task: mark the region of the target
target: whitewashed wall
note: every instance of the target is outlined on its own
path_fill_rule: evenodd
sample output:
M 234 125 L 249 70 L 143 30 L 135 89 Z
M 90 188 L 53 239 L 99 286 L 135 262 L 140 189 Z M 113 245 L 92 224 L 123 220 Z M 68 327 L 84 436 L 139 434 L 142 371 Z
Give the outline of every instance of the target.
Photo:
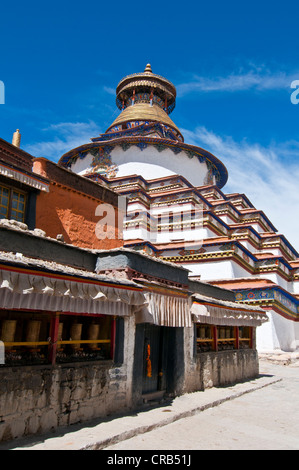
M 196 261 L 193 263 L 182 263 L 182 266 L 190 270 L 190 276 L 196 276 L 200 275 L 203 281 L 207 280 L 224 279 L 234 279 L 234 276 L 232 264 L 230 260 L 222 260 L 220 261 L 214 261 L 211 263 L 197 263 Z
M 265 351 L 272 351 L 276 349 L 286 351 L 293 351 L 296 349 L 295 326 L 295 322 L 286 319 L 271 309 L 267 314 L 269 321 L 265 323 L 261 326 L 257 328 L 257 348 L 260 352 Z
M 140 150 L 137 146 L 133 145 L 125 152 L 120 146 L 115 147 L 111 153 L 112 163 L 118 165 L 119 169 L 117 176 L 120 177 L 132 175 L 141 175 L 147 180 L 158 178 L 171 175 L 183 175 L 189 182 L 195 186 L 202 186 L 205 182 L 208 171 L 206 163 L 200 163 L 197 157 L 189 158 L 186 153 L 182 151 L 178 154 L 174 154 L 171 149 L 166 149 L 160 152 L 154 147 L 149 145 L 146 149 Z M 79 159 L 71 166 L 71 170 L 76 173 L 83 175 L 91 170 L 91 165 L 93 158 L 89 152 L 83 159 Z

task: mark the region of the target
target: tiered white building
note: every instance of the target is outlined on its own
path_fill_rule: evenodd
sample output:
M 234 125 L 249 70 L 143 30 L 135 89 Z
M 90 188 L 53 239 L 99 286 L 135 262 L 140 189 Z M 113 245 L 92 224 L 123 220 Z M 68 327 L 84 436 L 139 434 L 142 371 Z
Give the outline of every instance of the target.
M 227 170 L 220 160 L 204 149 L 185 143 L 181 132 L 169 117 L 175 106 L 176 92 L 174 85 L 163 77 L 153 74 L 149 63 L 143 72 L 125 77 L 118 85 L 116 102 L 121 112 L 105 133 L 78 148 L 72 150 L 61 157 L 59 164 L 74 172 L 105 184 L 127 199 L 127 214 L 124 221 L 123 234 L 126 246 L 186 267 L 190 270 L 190 277 L 235 291 L 237 301 L 248 304 L 261 306 L 266 310 L 270 321 L 257 329 L 257 346 L 259 350 L 280 349 L 286 351 L 292 351 L 299 347 L 299 255 L 284 236 L 280 234 L 262 211 L 256 209 L 244 194 L 225 194 L 222 189 L 228 178 Z

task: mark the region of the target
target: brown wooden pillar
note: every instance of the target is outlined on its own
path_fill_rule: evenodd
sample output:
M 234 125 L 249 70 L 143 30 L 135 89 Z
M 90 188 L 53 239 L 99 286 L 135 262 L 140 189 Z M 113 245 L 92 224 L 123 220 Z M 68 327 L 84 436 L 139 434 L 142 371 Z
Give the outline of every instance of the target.
M 56 357 L 57 343 L 58 338 L 59 318 L 59 313 L 57 312 L 51 316 L 50 333 L 49 344 L 49 360 L 52 365 L 55 365 L 56 361 Z
M 212 326 L 213 342 L 213 347 L 214 351 L 218 352 L 218 337 L 217 326 L 215 325 Z

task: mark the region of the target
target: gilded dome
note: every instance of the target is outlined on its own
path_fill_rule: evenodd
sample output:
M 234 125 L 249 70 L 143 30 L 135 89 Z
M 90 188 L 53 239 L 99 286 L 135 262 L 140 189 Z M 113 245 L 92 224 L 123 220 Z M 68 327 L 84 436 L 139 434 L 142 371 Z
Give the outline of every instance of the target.
M 125 108 L 115 120 L 106 132 L 110 131 L 113 127 L 121 125 L 125 127 L 126 123 L 133 122 L 140 124 L 146 122 L 157 122 L 162 124 L 168 126 L 176 131 L 180 135 L 182 140 L 183 138 L 178 128 L 173 122 L 167 114 L 162 108 L 155 104 L 151 106 L 147 103 L 137 103 L 132 106 Z

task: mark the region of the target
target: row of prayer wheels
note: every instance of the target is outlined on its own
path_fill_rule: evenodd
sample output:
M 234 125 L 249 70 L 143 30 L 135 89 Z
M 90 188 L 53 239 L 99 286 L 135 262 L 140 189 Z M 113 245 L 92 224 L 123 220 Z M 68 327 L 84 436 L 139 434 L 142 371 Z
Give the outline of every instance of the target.
M 220 339 L 229 338 L 233 338 L 234 336 L 234 332 L 233 327 L 219 327 L 218 334 Z
M 218 328 L 218 337 L 221 339 L 229 338 L 233 338 L 234 334 L 234 332 L 233 327 L 230 327 L 223 326 L 219 327 Z M 211 330 L 210 326 L 200 326 L 199 329 L 199 338 L 204 339 L 212 338 L 211 337 Z
M 17 320 L 5 320 L 2 325 L 1 341 L 6 342 L 14 342 L 17 324 Z M 25 342 L 37 342 L 39 338 L 41 323 L 41 321 L 32 320 L 27 324 L 26 333 L 26 337 Z
M 199 329 L 199 338 L 203 339 L 210 338 L 211 334 L 211 330 L 209 326 L 200 326 Z
M 83 325 L 79 323 L 75 323 L 71 325 L 70 334 L 71 340 L 75 340 L 77 341 L 81 339 L 82 331 L 82 327 Z M 88 332 L 88 339 L 90 340 L 94 340 L 96 341 L 98 339 L 100 326 L 101 325 L 93 323 L 89 325 Z M 89 348 L 94 350 L 98 347 L 98 343 L 89 343 Z M 71 345 L 74 350 L 76 350 L 80 349 L 80 343 L 76 343 L 78 344 L 73 344 Z
M 4 320 L 2 326 L 1 337 L 0 339 L 5 343 L 11 343 L 15 341 L 15 336 L 17 324 L 17 320 Z M 31 343 L 38 342 L 39 340 L 41 324 L 41 321 L 37 320 L 30 320 L 27 325 L 26 332 L 25 341 Z M 72 323 L 70 330 L 70 339 L 74 341 L 80 341 L 82 334 L 82 330 L 83 324 L 79 323 Z M 88 333 L 88 340 L 97 340 L 99 335 L 100 325 L 95 323 L 89 324 Z M 60 322 L 58 330 L 58 341 L 62 340 L 63 327 L 63 323 Z M 80 343 L 70 345 L 75 350 L 80 349 Z M 97 343 L 90 343 L 89 346 L 92 350 L 97 348 Z

